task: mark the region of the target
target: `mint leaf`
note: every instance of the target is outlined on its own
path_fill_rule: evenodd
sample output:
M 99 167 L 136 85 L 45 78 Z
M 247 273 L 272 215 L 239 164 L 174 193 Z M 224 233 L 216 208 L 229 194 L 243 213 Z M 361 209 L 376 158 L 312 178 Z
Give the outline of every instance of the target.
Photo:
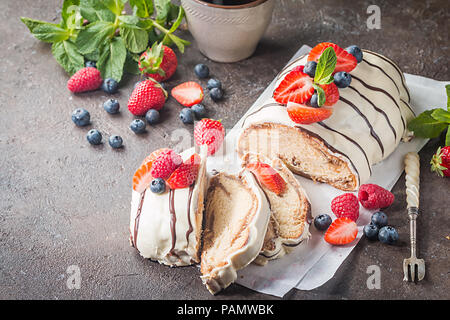
M 141 18 L 146 18 L 152 15 L 153 13 L 153 0 L 130 0 L 129 3 L 130 5 L 133 9 L 136 15 Z
M 75 72 L 84 67 L 84 58 L 77 50 L 75 44 L 69 41 L 65 40 L 66 41 L 55 42 L 52 46 L 52 53 L 55 58 L 60 65 L 64 68 L 66 72 L 70 75 L 74 74 Z
M 185 15 L 184 9 L 180 6 L 179 8 L 177 17 L 175 21 L 172 25 L 169 31 L 169 33 L 172 33 L 178 28 L 182 21 Z
M 314 87 L 318 96 L 318 103 L 319 107 L 323 106 L 326 101 L 326 96 L 325 92 L 322 87 L 314 83 L 313 82 L 313 87 Z
M 120 34 L 125 42 L 126 47 L 130 52 L 134 53 L 138 53 L 142 52 L 147 48 L 149 39 L 148 32 L 139 28 L 135 26 L 129 25 L 122 25 L 120 28 Z
M 139 75 L 141 74 L 139 68 L 137 61 L 139 60 L 139 56 L 133 54 L 127 53 L 127 54 L 124 66 L 124 71 L 131 74 Z
M 450 111 L 450 84 L 449 84 L 445 86 L 446 90 L 447 98 L 447 110 Z
M 413 131 L 416 136 L 424 138 L 434 138 L 438 137 L 443 130 L 447 127 L 447 124 L 441 122 L 432 117 L 432 113 L 437 109 L 429 110 L 422 113 L 417 117 L 408 123 L 408 130 Z
M 434 110 L 431 115 L 435 120 L 445 123 L 450 123 L 450 112 L 443 109 L 437 108 L 439 109 L 434 109 Z
M 105 21 L 96 21 L 96 22 L 89 24 L 85 29 L 81 30 L 76 39 L 76 44 L 80 53 L 85 54 L 93 52 L 96 49 L 101 46 L 108 37 L 113 37 L 115 30 L 115 26 L 113 23 Z
M 450 146 L 450 124 L 447 128 L 446 138 L 445 140 L 445 144 L 446 146 Z
M 127 1 L 128 0 L 102 0 L 103 4 L 113 13 L 117 16 L 121 15 L 124 8 L 124 6 Z
M 105 21 L 114 22 L 116 17 L 113 12 L 110 11 L 101 1 L 97 0 L 80 0 L 80 5 L 79 3 L 81 15 L 90 22 L 101 21 Z
M 154 4 L 156 11 L 156 21 L 160 24 L 165 25 L 170 21 L 175 20 L 178 15 L 178 13 L 179 7 L 172 4 L 170 0 L 154 0 Z
M 100 57 L 97 63 L 97 67 L 101 74 L 103 79 L 108 78 L 113 78 L 119 83 L 122 77 L 124 65 L 127 53 L 124 41 L 121 37 L 114 37 L 102 48 Z
M 63 26 L 67 26 L 67 23 L 66 23 L 71 16 L 78 11 L 79 11 L 79 7 L 80 0 L 64 0 L 62 9 L 61 14 L 62 19 L 63 23 Z
M 334 49 L 331 47 L 327 47 L 322 53 L 318 60 L 315 74 L 314 81 L 319 84 L 328 84 L 333 82 L 333 73 L 336 66 L 337 58 Z
M 69 31 L 64 29 L 59 26 L 58 26 L 51 24 L 41 24 L 33 28 L 33 35 L 38 39 L 45 42 L 50 42 L 50 43 L 62 41 L 68 39 L 70 35 Z

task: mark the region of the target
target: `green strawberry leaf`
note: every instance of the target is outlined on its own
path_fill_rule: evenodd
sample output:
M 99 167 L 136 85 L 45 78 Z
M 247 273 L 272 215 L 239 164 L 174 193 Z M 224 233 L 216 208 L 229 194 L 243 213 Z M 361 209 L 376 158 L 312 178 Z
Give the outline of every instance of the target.
M 153 13 L 153 0 L 130 0 L 129 3 L 132 8 L 133 8 L 133 11 L 138 17 L 142 18 L 146 18 L 150 17 Z
M 318 103 L 319 107 L 323 106 L 326 101 L 326 96 L 325 92 L 322 87 L 321 87 L 315 83 L 313 83 L 313 87 L 314 87 L 318 96 Z
M 333 80 L 333 73 L 336 66 L 337 58 L 334 49 L 331 47 L 327 47 L 322 53 L 318 60 L 314 80 L 315 83 L 322 84 L 330 84 Z
M 109 78 L 113 78 L 119 83 L 122 77 L 127 53 L 125 43 L 121 37 L 115 37 L 108 41 L 106 45 L 102 47 L 100 58 L 97 62 L 97 67 L 101 74 L 103 79 Z
M 85 54 L 92 52 L 103 44 L 108 37 L 113 37 L 115 32 L 115 26 L 113 23 L 106 21 L 97 21 L 90 24 L 84 29 L 80 31 L 78 35 L 76 40 L 76 44 L 80 53 Z
M 120 35 L 124 40 L 127 48 L 130 52 L 134 53 L 138 53 L 142 52 L 147 48 L 149 39 L 148 32 L 139 28 L 135 26 L 123 24 L 120 28 Z
M 413 131 L 416 136 L 424 138 L 434 138 L 438 137 L 443 130 L 447 127 L 447 124 L 441 122 L 432 117 L 432 113 L 437 109 L 429 110 L 422 113 L 417 117 L 408 123 L 408 130 Z
M 69 75 L 73 75 L 75 72 L 84 67 L 84 58 L 77 50 L 76 46 L 70 41 L 67 40 L 53 43 L 52 48 L 52 53 L 57 61 L 65 70 Z
M 447 111 L 443 109 L 438 108 L 433 111 L 431 115 L 435 120 L 445 123 L 450 123 L 450 111 Z
M 80 0 L 80 5 L 79 3 L 81 15 L 91 23 L 97 21 L 105 21 L 114 22 L 116 17 L 114 13 L 107 8 L 102 1 L 96 0 Z

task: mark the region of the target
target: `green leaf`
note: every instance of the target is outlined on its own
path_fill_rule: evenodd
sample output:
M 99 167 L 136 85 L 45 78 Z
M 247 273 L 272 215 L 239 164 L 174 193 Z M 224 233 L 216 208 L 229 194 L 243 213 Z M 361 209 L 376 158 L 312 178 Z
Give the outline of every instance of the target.
M 146 18 L 152 15 L 153 13 L 153 0 L 130 0 L 129 2 L 134 11 L 137 16 L 142 18 Z
M 90 22 L 101 21 L 105 21 L 114 22 L 116 17 L 114 13 L 109 10 L 103 3 L 102 1 L 96 0 L 80 0 L 80 11 L 82 16 Z
M 314 81 L 319 84 L 328 84 L 333 82 L 333 73 L 336 66 L 337 58 L 334 49 L 331 47 L 327 47 L 322 53 L 318 60 L 315 74 Z
M 50 42 L 50 43 L 62 41 L 68 39 L 70 35 L 70 32 L 58 26 L 51 24 L 40 24 L 33 28 L 33 35 L 38 39 L 45 42 Z
M 326 96 L 325 92 L 322 87 L 314 83 L 313 82 L 313 87 L 314 87 L 318 96 L 318 103 L 319 107 L 323 106 L 326 101 Z
M 448 84 L 444 87 L 446 88 L 447 100 L 447 110 L 450 111 L 450 84 Z
M 91 61 L 98 61 L 98 60 L 100 57 L 100 50 L 98 47 L 97 49 L 90 53 L 84 54 L 85 59 Z
M 61 13 L 62 19 L 62 21 L 67 22 L 69 17 L 70 17 L 79 10 L 79 6 L 80 0 L 64 0 L 62 9 Z
M 154 0 L 154 4 L 156 11 L 156 21 L 160 24 L 165 25 L 170 21 L 177 18 L 179 7 L 172 4 L 170 0 Z
M 118 17 L 118 18 L 122 25 L 123 24 L 127 24 L 135 27 L 139 27 L 137 26 L 140 20 L 137 16 L 127 15 L 122 15 Z
M 178 11 L 178 15 L 176 20 L 175 21 L 172 25 L 169 31 L 169 33 L 172 33 L 178 28 L 182 21 L 185 15 L 184 9 L 180 6 Z
M 75 72 L 84 67 L 84 58 L 77 50 L 75 44 L 67 40 L 53 43 L 52 48 L 52 53 L 55 58 L 60 65 L 64 68 L 66 72 L 70 75 L 74 74 Z
M 417 117 L 408 123 L 408 130 L 413 131 L 416 136 L 424 138 L 434 138 L 438 137 L 443 130 L 447 127 L 447 124 L 441 122 L 437 120 L 432 117 L 432 113 L 438 109 L 428 110 L 422 113 Z
M 445 144 L 446 146 L 450 146 L 450 124 L 447 128 L 446 138 L 445 140 Z
M 112 12 L 117 16 L 121 15 L 124 8 L 124 6 L 127 1 L 128 0 L 102 0 L 103 4 Z
M 171 42 L 175 43 L 175 44 L 180 52 L 183 53 L 186 45 L 190 45 L 190 42 L 182 39 L 172 34 L 167 34 L 168 40 L 169 38 Z M 170 45 L 170 43 L 166 44 L 169 45 Z
M 124 66 L 124 71 L 128 73 L 136 75 L 140 75 L 141 74 L 139 69 L 138 62 L 139 56 L 128 53 L 127 54 Z
M 21 21 L 26 25 L 31 33 L 33 33 L 34 30 L 37 26 L 42 25 L 50 24 L 56 26 L 57 26 L 56 24 L 52 24 L 44 21 L 21 17 Z
M 108 37 L 113 37 L 115 32 L 115 26 L 113 23 L 105 21 L 97 21 L 90 24 L 84 29 L 80 31 L 76 40 L 76 44 L 80 53 L 84 54 L 90 53 L 92 52 L 103 44 Z
M 114 37 L 102 48 L 100 57 L 97 63 L 97 67 L 100 71 L 103 79 L 109 78 L 113 78 L 119 83 L 121 79 L 123 74 L 124 65 L 126 58 L 127 52 L 124 41 L 121 37 Z
M 134 26 L 126 25 L 122 25 L 120 28 L 120 34 L 125 42 L 127 48 L 130 52 L 134 53 L 138 53 L 143 52 L 147 48 L 149 39 L 147 30 L 142 30 Z
M 435 120 L 445 123 L 450 123 L 450 112 L 443 109 L 438 108 L 433 111 L 431 115 Z

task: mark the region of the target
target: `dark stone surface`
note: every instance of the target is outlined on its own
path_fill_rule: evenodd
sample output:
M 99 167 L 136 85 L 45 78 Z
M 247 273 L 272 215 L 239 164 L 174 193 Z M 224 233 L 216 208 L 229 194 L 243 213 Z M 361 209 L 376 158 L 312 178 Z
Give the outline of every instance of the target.
M 126 109 L 126 102 L 137 77 L 125 77 L 118 94 L 112 95 L 121 102 L 121 113 L 115 117 L 106 113 L 100 104 L 109 97 L 101 92 L 72 95 L 66 88 L 67 76 L 51 55 L 50 46 L 34 39 L 18 18 L 24 16 L 49 21 L 59 21 L 60 1 L 36 0 L 18 1 L 6 0 L 0 2 L 1 49 L 0 118 L 0 299 L 274 299 L 234 284 L 215 298 L 201 284 L 197 268 L 191 267 L 173 269 L 142 259 L 128 243 L 128 227 L 131 178 L 136 167 L 149 152 L 159 147 L 176 145 L 171 139 L 172 130 L 180 127 L 192 132 L 192 125 L 183 126 L 178 118 L 180 107 L 172 98 L 167 102 L 160 125 L 149 128 L 147 134 L 137 137 L 128 127 L 133 117 Z M 382 53 L 398 62 L 403 71 L 449 81 L 448 59 L 449 1 L 278 1 L 271 25 L 253 57 L 235 64 L 220 64 L 209 61 L 199 53 L 194 42 L 179 59 L 179 67 L 168 87 L 187 80 L 195 80 L 193 66 L 200 62 L 208 64 L 213 75 L 221 80 L 225 87 L 226 97 L 223 102 L 213 103 L 208 96 L 204 101 L 211 117 L 222 119 L 225 126 L 231 128 L 301 45 L 330 40 L 344 46 L 353 44 Z M 331 280 L 320 288 L 310 291 L 292 290 L 284 297 L 290 299 L 449 299 L 449 272 L 450 180 L 439 178 L 428 171 L 430 157 L 444 140 L 434 139 L 421 152 L 421 199 L 422 215 L 419 219 L 418 242 L 419 255 L 426 260 L 427 274 L 425 280 L 416 285 L 402 282 L 402 260 L 409 255 L 409 232 L 405 208 L 404 175 L 393 188 L 397 201 L 387 210 L 391 224 L 399 229 L 400 239 L 398 246 L 387 246 L 362 239 Z M 76 128 L 70 120 L 71 111 L 82 106 L 91 112 L 92 125 L 86 128 Z M 375 2 L 381 7 L 381 30 L 367 30 L 367 6 Z M 366 285 L 368 266 L 376 264 L 381 268 L 381 290 L 369 290 Z M 69 265 L 79 265 L 82 277 L 81 290 L 69 290 L 66 286 Z M 104 145 L 92 148 L 84 137 L 90 128 L 98 128 L 104 135 Z M 120 134 L 124 139 L 124 149 L 112 150 L 105 141 L 110 134 Z M 187 31 L 181 37 L 192 40 Z

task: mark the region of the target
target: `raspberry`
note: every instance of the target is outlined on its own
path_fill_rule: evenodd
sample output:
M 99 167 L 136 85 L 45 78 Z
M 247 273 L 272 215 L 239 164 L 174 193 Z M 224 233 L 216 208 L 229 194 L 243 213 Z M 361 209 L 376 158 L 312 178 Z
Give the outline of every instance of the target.
M 335 214 L 337 218 L 346 217 L 354 221 L 358 220 L 359 214 L 359 205 L 358 198 L 354 194 L 350 193 L 346 193 L 333 199 L 331 205 L 331 211 Z
M 175 169 L 179 167 L 183 163 L 181 156 L 176 153 L 171 149 L 163 150 L 156 158 L 153 162 L 152 167 L 150 173 L 153 178 L 161 178 L 165 179 L 169 177 Z
M 358 199 L 363 207 L 367 209 L 376 209 L 385 208 L 389 206 L 393 203 L 395 197 L 392 193 L 385 189 L 375 184 L 365 184 L 360 187 L 358 194 Z

